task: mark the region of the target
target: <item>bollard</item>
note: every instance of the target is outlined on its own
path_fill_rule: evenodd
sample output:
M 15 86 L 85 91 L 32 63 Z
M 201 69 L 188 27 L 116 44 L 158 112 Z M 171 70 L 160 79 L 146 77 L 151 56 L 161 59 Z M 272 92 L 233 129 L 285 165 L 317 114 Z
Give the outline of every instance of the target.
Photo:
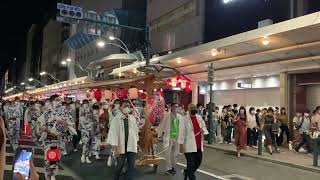
M 320 138 L 315 138 L 313 142 L 314 142 L 313 149 L 313 166 L 318 166 L 318 157 L 320 149 L 320 147 L 318 145 L 320 141 Z
M 262 155 L 262 131 L 260 128 L 258 131 L 259 134 L 258 139 L 258 155 Z

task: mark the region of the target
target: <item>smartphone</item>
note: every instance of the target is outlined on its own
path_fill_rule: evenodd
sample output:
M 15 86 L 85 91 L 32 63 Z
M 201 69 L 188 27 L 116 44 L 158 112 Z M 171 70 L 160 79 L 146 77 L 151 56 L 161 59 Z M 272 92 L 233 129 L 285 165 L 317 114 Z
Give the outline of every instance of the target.
M 32 159 L 32 153 L 33 155 L 32 149 L 22 149 L 18 148 L 16 152 L 13 168 L 13 180 L 17 180 L 16 172 L 17 173 L 19 173 L 27 180 L 29 179 L 30 171 L 30 162 L 29 164 L 31 157 Z

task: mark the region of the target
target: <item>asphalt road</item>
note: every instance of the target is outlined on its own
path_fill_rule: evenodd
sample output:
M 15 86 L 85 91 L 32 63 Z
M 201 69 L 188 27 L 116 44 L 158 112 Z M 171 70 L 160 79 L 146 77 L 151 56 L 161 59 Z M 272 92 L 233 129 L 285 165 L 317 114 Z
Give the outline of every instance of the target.
M 220 178 L 215 178 L 218 176 L 224 179 L 235 180 L 292 180 L 319 180 L 320 174 L 299 169 L 255 159 L 247 157 L 238 158 L 233 154 L 206 148 L 203 157 L 203 161 L 198 173 L 197 174 L 197 180 L 214 180 Z M 70 154 L 62 158 L 61 166 L 57 180 L 112 180 L 112 169 L 107 166 L 107 155 L 102 155 L 102 160 L 92 160 L 93 164 L 82 164 L 80 161 L 80 152 L 73 152 L 70 150 Z M 155 174 L 152 167 L 136 167 L 135 180 L 177 180 L 184 179 L 180 171 L 186 163 L 184 157 L 181 155 L 179 162 L 180 168 L 175 176 L 168 176 L 164 174 L 165 170 L 165 163 L 163 161 Z M 26 146 L 33 147 L 35 152 L 34 161 L 36 167 L 40 175 L 40 179 L 44 180 L 43 165 L 43 150 L 32 142 L 27 141 L 21 142 Z M 7 144 L 6 152 L 6 168 L 4 180 L 12 180 L 12 173 L 13 151 L 9 144 Z

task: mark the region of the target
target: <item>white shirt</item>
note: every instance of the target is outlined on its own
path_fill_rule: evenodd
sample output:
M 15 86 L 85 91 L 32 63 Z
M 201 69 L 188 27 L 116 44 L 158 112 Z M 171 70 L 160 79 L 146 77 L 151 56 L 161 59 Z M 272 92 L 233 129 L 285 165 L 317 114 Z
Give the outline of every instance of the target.
M 164 148 L 168 147 L 170 144 L 170 137 L 172 116 L 171 113 L 168 113 L 166 116 L 166 117 L 160 124 L 158 128 L 158 134 L 160 137 L 163 133 L 163 142 Z M 175 120 L 176 118 L 179 122 L 179 127 L 180 127 L 180 123 L 182 123 L 182 118 L 183 118 L 180 114 L 176 113 L 176 115 Z M 180 128 L 179 129 L 180 132 Z
M 110 129 L 108 135 L 107 144 L 109 144 L 112 146 L 117 146 L 119 149 L 120 154 L 125 154 L 125 132 L 123 118 L 124 120 L 125 116 L 122 112 L 119 112 L 110 123 Z M 139 129 L 137 125 L 136 120 L 133 115 L 128 115 L 128 124 L 129 132 L 127 146 L 127 152 L 131 152 L 136 153 L 138 152 L 137 149 L 139 137 L 138 135 Z
M 247 116 L 247 127 L 251 129 L 258 127 L 257 126 L 257 124 L 255 114 L 253 115 L 250 113 L 248 113 Z
M 192 121 L 189 114 L 187 114 L 187 115 L 183 117 L 179 124 L 179 132 L 178 143 L 184 145 L 184 149 L 185 153 L 197 152 L 197 148 L 195 136 L 193 126 Z M 203 135 L 207 135 L 208 133 L 205 123 L 201 116 L 196 114 L 197 119 L 201 130 Z M 201 142 L 202 140 L 202 146 L 201 150 L 203 151 L 203 136 L 202 137 Z

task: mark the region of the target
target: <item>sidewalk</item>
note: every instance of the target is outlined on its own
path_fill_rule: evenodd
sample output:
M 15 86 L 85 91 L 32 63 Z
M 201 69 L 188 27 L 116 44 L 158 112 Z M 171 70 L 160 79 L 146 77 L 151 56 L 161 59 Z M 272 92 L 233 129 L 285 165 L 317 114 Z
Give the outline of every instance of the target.
M 250 148 L 246 150 L 243 150 L 241 153 L 242 156 L 246 156 L 248 157 L 266 161 L 279 164 L 310 171 L 318 173 L 320 173 L 320 167 L 316 167 L 312 166 L 313 162 L 313 157 L 302 153 L 297 154 L 290 150 L 285 148 L 280 148 L 280 153 L 275 152 L 271 155 L 265 151 L 265 148 L 263 148 L 262 155 L 258 155 L 258 149 Z M 221 151 L 232 153 L 236 156 L 236 148 L 234 144 L 213 144 L 211 145 L 205 144 L 205 147 Z

